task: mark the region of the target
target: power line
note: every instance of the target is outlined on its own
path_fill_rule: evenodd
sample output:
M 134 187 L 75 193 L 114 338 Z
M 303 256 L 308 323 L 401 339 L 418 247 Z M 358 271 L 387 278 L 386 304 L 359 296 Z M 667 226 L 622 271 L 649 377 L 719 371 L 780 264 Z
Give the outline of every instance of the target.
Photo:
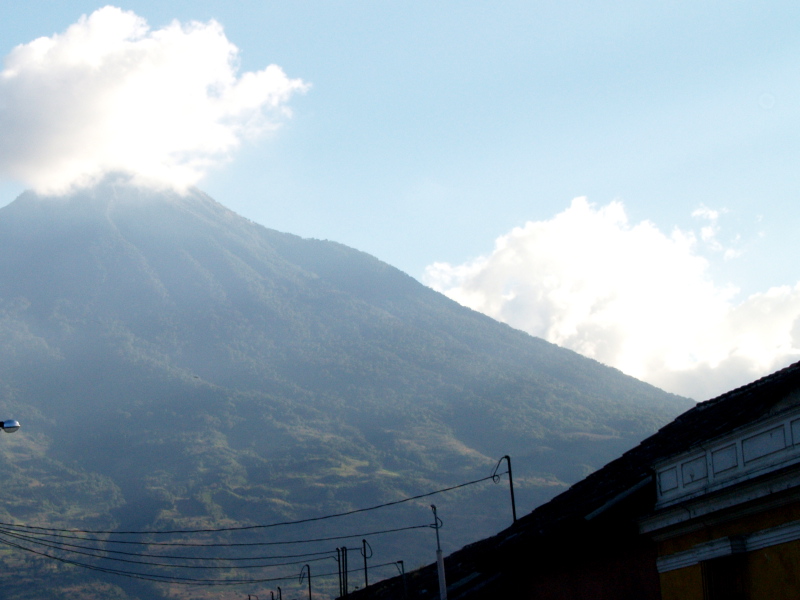
M 175 547 L 203 548 L 222 547 L 226 548 L 237 547 L 253 547 L 302 544 L 347 539 L 392 533 L 429 527 L 429 525 L 415 525 L 404 527 L 343 535 L 315 538 L 280 541 L 260 542 L 222 542 L 202 543 L 174 542 L 152 542 L 125 540 L 106 540 L 98 538 L 90 538 L 54 533 L 41 533 L 36 535 L 80 540 L 95 541 L 103 543 L 148 546 Z M 28 530 L 29 526 L 20 525 L 0 527 L 0 531 L 15 531 L 19 533 L 19 529 Z M 54 529 L 53 531 L 69 531 L 79 534 L 79 530 L 70 530 Z M 48 531 L 44 528 L 36 527 L 36 530 Z
M 93 530 L 63 529 L 26 525 L 17 525 L 0 521 L 0 526 L 18 527 L 26 529 L 101 535 L 165 535 L 228 532 L 264 529 L 315 522 L 367 512 L 397 505 L 465 487 L 493 479 L 508 472 L 504 471 L 503 473 L 494 473 L 490 476 L 429 492 L 378 505 L 315 517 L 269 524 L 261 524 L 244 526 L 217 528 L 149 531 L 143 530 L 120 531 L 106 530 Z
M 0 534 L 9 537 L 41 546 L 83 556 L 87 556 L 103 560 L 152 566 L 188 569 L 213 569 L 220 570 L 233 568 L 229 565 L 188 565 L 141 560 L 135 560 L 105 556 L 97 553 L 107 553 L 115 551 L 106 551 L 102 549 L 90 548 L 68 544 L 57 544 L 27 536 L 14 534 L 3 530 Z M 333 558 L 333 550 L 322 553 L 314 553 L 308 556 L 317 556 L 313 558 L 304 558 L 290 562 L 247 565 L 236 565 L 235 569 L 246 569 L 265 568 L 294 565 L 309 562 L 314 562 Z M 180 560 L 175 557 L 146 554 L 120 553 L 128 556 L 155 557 L 165 560 Z M 191 560 L 218 561 L 227 559 L 209 558 L 187 558 Z M 67 548 L 81 548 L 94 550 L 94 552 L 87 551 Z M 246 558 L 240 560 L 255 560 Z
M 96 548 L 92 546 L 86 546 L 78 544 L 71 544 L 63 542 L 52 542 L 62 547 L 66 547 L 93 550 L 110 554 L 116 554 L 126 556 L 134 556 L 160 558 L 169 558 L 175 560 L 185 560 L 208 561 L 230 562 L 264 560 L 278 560 L 294 558 L 301 558 L 325 555 L 332 555 L 332 551 L 312 552 L 308 553 L 246 557 L 205 557 L 174 555 L 155 554 L 140 552 L 127 552 L 119 550 L 114 550 L 106 548 Z M 4 533 L 8 535 L 16 534 L 19 539 L 26 539 L 32 541 L 52 541 L 42 537 L 37 538 L 24 536 L 17 531 L 0 528 L 0 533 Z M 88 541 L 101 541 L 88 538 L 78 538 L 74 536 L 60 536 L 72 539 L 85 539 Z M 44 536 L 53 537 L 52 535 L 44 534 Z M 33 535 L 43 535 L 41 534 L 30 534 Z M 359 548 L 352 548 L 356 550 Z
M 56 556 L 17 544 L 5 538 L 0 533 L 0 540 L 12 547 L 54 560 L 62 563 L 95 571 L 137 579 L 163 583 L 169 583 L 181 585 L 210 586 L 225 586 L 248 585 L 260 583 L 267 583 L 293 580 L 296 576 L 288 576 L 253 579 L 202 579 L 164 575 L 149 574 L 97 566 Z M 331 577 L 339 573 L 327 573 L 315 574 L 315 577 Z M 373 564 L 373 568 L 387 566 L 394 563 Z M 353 569 L 354 573 L 362 569 Z
M 431 528 L 430 524 L 409 526 L 354 534 L 282 541 L 258 542 L 167 542 L 120 540 L 90 536 L 138 535 L 143 536 L 205 534 L 261 530 L 284 526 L 305 524 L 358 514 L 398 505 L 488 481 L 508 472 L 497 473 L 495 468 L 493 475 L 452 486 L 378 505 L 315 517 L 267 524 L 218 528 L 148 531 L 120 531 L 64 529 L 0 522 L 0 541 L 11 547 L 66 564 L 99 572 L 155 582 L 203 586 L 242 585 L 292 580 L 294 576 L 239 579 L 204 579 L 152 573 L 145 573 L 87 563 L 32 548 L 28 544 L 68 554 L 91 557 L 97 560 L 174 569 L 264 569 L 289 566 L 334 558 L 332 551 L 255 557 L 201 557 L 129 552 L 60 541 L 66 539 L 108 545 L 120 544 L 162 547 L 213 548 L 240 548 L 315 543 Z M 121 556 L 140 558 L 158 558 L 162 561 L 229 562 L 251 562 L 265 560 L 284 560 L 299 558 L 303 560 L 279 563 L 235 565 L 181 564 L 125 558 Z M 321 573 L 316 577 L 329 577 L 340 573 Z M 373 566 L 373 568 L 394 565 L 394 561 Z M 352 569 L 356 573 L 362 569 Z
M 141 573 L 97 566 L 56 556 L 20 545 L 0 536 L 0 540 L 12 547 L 54 560 L 62 563 L 95 571 L 127 577 L 164 583 L 166 582 L 175 584 L 217 586 L 222 585 L 239 585 L 293 580 L 294 576 L 279 577 L 256 579 L 231 579 L 227 580 L 213 579 L 200 579 Z

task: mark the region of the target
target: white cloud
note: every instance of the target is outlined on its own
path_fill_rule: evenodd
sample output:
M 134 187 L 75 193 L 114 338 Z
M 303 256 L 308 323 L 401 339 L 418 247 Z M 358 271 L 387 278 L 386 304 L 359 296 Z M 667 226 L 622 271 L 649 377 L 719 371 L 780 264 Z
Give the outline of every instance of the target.
M 649 222 L 629 224 L 623 205 L 617 201 L 598 209 L 580 197 L 565 211 L 546 221 L 530 222 L 497 239 L 493 253 L 461 265 L 436 263 L 427 267 L 424 282 L 459 302 L 520 329 L 593 358 L 670 391 L 702 400 L 736 387 L 800 357 L 800 286 L 775 288 L 737 303 L 735 287 L 716 285 L 710 278 L 708 261 L 699 254 L 697 235 L 677 230 L 668 235 Z M 713 229 L 701 232 L 701 241 L 716 241 L 718 213 L 704 207 L 695 215 L 709 220 Z
M 707 247 L 713 251 L 722 254 L 725 260 L 729 260 L 741 256 L 741 252 L 738 248 L 732 247 L 727 247 L 719 240 L 720 226 L 718 222 L 720 215 L 720 211 L 709 208 L 704 205 L 692 212 L 693 217 L 707 220 L 707 225 L 703 226 L 700 231 L 700 237 Z
M 209 168 L 227 160 L 244 139 L 273 129 L 290 114 L 286 104 L 292 95 L 308 88 L 300 79 L 289 79 L 276 64 L 257 72 L 237 73 L 238 50 L 226 37 L 218 22 L 180 24 L 176 22 L 155 31 L 135 13 L 108 6 L 81 18 L 64 32 L 15 47 L 5 59 L 0 82 L 0 175 L 23 182 L 44 193 L 62 193 L 75 186 L 91 184 L 109 173 L 121 172 L 131 175 L 136 182 L 183 189 L 197 182 Z

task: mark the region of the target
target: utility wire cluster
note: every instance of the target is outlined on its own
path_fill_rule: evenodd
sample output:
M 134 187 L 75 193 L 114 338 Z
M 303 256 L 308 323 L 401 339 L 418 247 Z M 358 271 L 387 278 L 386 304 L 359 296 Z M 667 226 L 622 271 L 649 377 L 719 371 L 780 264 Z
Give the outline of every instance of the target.
M 390 502 L 353 510 L 302 519 L 263 524 L 218 528 L 126 531 L 110 530 L 65 529 L 0 522 L 0 541 L 10 547 L 65 564 L 107 574 L 155 582 L 199 586 L 235 586 L 284 582 L 296 580 L 298 571 L 308 576 L 310 585 L 311 565 L 315 563 L 314 578 L 339 576 L 340 592 L 347 589 L 347 572 L 363 572 L 367 580 L 367 559 L 372 557 L 372 549 L 365 538 L 431 528 L 435 526 L 428 523 L 328 536 L 257 539 L 251 539 L 266 530 L 304 525 L 314 526 L 323 521 L 384 509 L 492 480 L 497 481 L 499 476 L 510 472 L 510 460 L 509 471 L 498 473 L 499 464 L 490 476 Z M 362 538 L 362 546 L 351 548 L 344 546 L 318 551 L 275 551 L 276 547 L 309 544 L 319 544 Z M 360 551 L 364 561 L 364 567 L 347 568 L 347 551 Z M 331 559 L 338 564 L 338 573 L 318 564 Z M 369 565 L 373 568 L 397 565 L 396 561 Z M 248 536 L 247 541 L 233 541 L 237 533 Z

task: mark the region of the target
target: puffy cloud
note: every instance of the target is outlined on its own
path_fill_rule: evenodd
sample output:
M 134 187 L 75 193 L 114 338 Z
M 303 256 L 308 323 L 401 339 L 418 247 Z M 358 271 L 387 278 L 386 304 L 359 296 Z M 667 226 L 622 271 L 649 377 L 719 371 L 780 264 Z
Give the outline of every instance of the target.
M 286 104 L 291 96 L 308 88 L 300 79 L 291 79 L 276 65 L 238 75 L 238 50 L 226 37 L 218 22 L 181 24 L 177 22 L 153 31 L 142 17 L 109 5 L 81 18 L 63 33 L 15 47 L 5 59 L 0 80 L 0 175 L 22 181 L 43 193 L 62 193 L 73 187 L 92 183 L 109 173 L 126 173 L 139 183 L 184 189 L 197 182 L 210 167 L 228 159 L 244 139 L 273 129 L 290 114 Z
M 695 215 L 710 221 L 699 237 L 676 229 L 669 236 L 647 221 L 631 225 L 620 202 L 597 208 L 579 197 L 563 212 L 546 221 L 530 222 L 497 239 L 493 253 L 458 266 L 437 262 L 426 269 L 425 282 L 460 303 L 535 335 L 593 358 L 670 391 L 702 400 L 731 389 L 800 357 L 800 286 L 776 288 L 738 302 L 736 288 L 717 285 L 710 278 L 708 261 L 700 255 L 698 245 L 707 241 L 711 250 L 717 250 L 717 214 L 704 207 Z
M 701 239 L 710 249 L 723 255 L 726 260 L 735 258 L 741 255 L 741 251 L 733 247 L 726 247 L 719 241 L 718 236 L 720 229 L 718 222 L 720 211 L 711 209 L 705 206 L 702 206 L 694 211 L 691 216 L 707 220 L 707 224 L 701 228 L 700 233 Z

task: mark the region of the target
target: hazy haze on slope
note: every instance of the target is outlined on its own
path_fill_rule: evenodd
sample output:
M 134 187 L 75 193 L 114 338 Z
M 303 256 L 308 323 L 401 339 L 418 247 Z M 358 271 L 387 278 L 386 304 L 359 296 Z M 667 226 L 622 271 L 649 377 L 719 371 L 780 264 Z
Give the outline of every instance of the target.
M 0 362 L 1 408 L 25 423 L 24 433 L 4 440 L 1 459 L 12 478 L 1 489 L 3 520 L 97 527 L 162 528 L 270 522 L 374 504 L 488 475 L 501 455 L 514 457 L 519 510 L 524 512 L 622 451 L 688 406 L 689 402 L 464 308 L 373 257 L 338 244 L 271 231 L 235 215 L 200 192 L 160 194 L 110 182 L 66 198 L 44 198 L 29 192 L 0 211 Z M 508 524 L 507 489 L 491 487 L 436 500 L 447 516 L 446 549 L 452 549 Z M 377 560 L 416 560 L 430 549 L 428 537 L 375 541 Z M 355 524 L 365 528 L 430 522 L 425 502 Z M 81 572 L 65 574 L 52 584 L 96 580 Z M 157 591 L 140 592 L 113 578 L 132 597 L 157 597 Z

